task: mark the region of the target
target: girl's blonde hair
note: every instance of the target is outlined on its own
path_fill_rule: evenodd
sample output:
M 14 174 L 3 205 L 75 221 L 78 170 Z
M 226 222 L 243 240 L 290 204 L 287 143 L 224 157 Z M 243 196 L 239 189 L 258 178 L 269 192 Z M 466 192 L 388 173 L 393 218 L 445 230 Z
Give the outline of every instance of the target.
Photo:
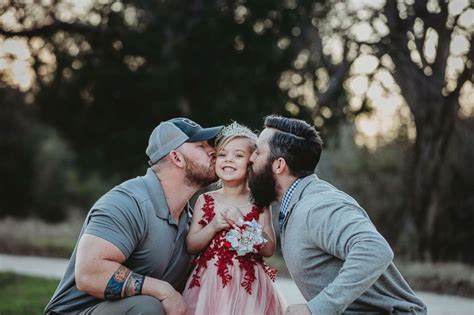
M 226 145 L 232 140 L 236 138 L 244 138 L 248 139 L 252 147 L 252 151 L 256 147 L 257 135 L 251 130 L 249 128 L 234 121 L 230 124 L 224 127 L 216 138 L 216 148 L 217 152 L 218 150 Z

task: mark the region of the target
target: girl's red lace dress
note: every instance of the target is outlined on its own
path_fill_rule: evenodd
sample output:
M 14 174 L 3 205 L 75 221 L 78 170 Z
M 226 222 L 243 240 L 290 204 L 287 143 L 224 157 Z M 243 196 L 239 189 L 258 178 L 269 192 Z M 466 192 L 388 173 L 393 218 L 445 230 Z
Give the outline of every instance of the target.
M 229 249 L 225 237 L 228 229 L 217 233 L 211 241 L 209 246 L 194 260 L 196 266 L 187 283 L 183 294 L 188 310 L 188 314 L 271 314 L 283 314 L 286 308 L 286 304 L 279 294 L 275 286 L 276 270 L 271 269 L 265 264 L 261 255 L 255 254 L 247 254 L 243 256 L 237 256 L 235 251 Z M 204 213 L 203 218 L 199 223 L 204 227 L 211 222 L 215 214 L 214 209 L 214 200 L 212 196 L 204 194 L 205 203 L 202 209 Z M 245 221 L 258 220 L 261 211 L 254 205 L 252 209 L 244 218 Z

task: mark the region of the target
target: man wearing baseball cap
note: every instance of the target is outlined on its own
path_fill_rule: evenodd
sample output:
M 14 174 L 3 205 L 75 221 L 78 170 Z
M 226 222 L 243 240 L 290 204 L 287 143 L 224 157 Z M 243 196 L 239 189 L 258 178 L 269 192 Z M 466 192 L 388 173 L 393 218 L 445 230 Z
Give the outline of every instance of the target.
M 160 123 L 151 133 L 146 151 L 150 166 L 145 175 L 122 183 L 103 195 L 92 207 L 87 216 L 65 274 L 51 300 L 45 308 L 45 314 L 186 314 L 186 308 L 180 292 L 184 287 L 189 269 L 191 257 L 186 253 L 185 242 L 189 222 L 188 201 L 197 191 L 213 182 L 217 179 L 214 168 L 215 158 L 215 149 L 207 142 L 217 136 L 222 127 L 203 128 L 198 124 L 187 118 L 175 118 Z

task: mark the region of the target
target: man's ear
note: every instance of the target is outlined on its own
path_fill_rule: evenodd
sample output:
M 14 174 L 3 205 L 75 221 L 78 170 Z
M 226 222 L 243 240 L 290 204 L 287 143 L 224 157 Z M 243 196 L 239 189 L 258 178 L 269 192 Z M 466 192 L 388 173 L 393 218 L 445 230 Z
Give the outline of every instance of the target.
M 272 164 L 272 169 L 273 173 L 279 175 L 283 174 L 288 167 L 286 162 L 283 158 L 279 158 L 275 160 L 274 160 Z
M 185 165 L 185 160 L 183 154 L 176 150 L 172 150 L 168 155 L 170 162 L 174 164 L 178 167 L 183 168 Z

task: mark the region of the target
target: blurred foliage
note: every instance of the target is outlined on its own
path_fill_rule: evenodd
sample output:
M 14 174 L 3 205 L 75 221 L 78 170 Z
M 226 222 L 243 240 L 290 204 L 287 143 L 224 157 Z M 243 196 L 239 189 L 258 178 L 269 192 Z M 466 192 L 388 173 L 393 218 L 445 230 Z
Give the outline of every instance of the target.
M 448 259 L 456 261 L 468 261 L 474 264 L 474 252 L 471 247 L 474 236 L 474 199 L 473 191 L 474 183 L 474 168 L 472 164 L 474 160 L 474 118 L 464 120 L 460 121 L 456 127 L 454 140 L 451 144 L 448 150 L 448 159 L 441 172 L 443 209 L 442 214 L 435 223 L 435 230 L 433 241 L 436 245 L 433 255 L 434 260 L 439 261 Z
M 407 204 L 403 196 L 403 178 L 405 153 L 409 146 L 406 140 L 400 139 L 378 148 L 374 153 L 363 147 L 358 147 L 354 142 L 355 131 L 353 126 L 345 124 L 340 127 L 340 137 L 337 142 L 329 143 L 327 148 L 323 153 L 320 164 L 317 170 L 318 175 L 354 197 L 365 209 L 376 226 L 393 247 L 397 246 L 402 229 L 400 227 L 403 222 L 403 209 Z
M 144 172 L 147 159 L 144 152 L 150 132 L 159 121 L 176 116 L 187 116 L 205 125 L 225 124 L 235 119 L 254 128 L 261 128 L 262 116 L 273 113 L 300 118 L 314 123 L 322 132 L 327 144 L 328 162 L 332 163 L 330 178 L 360 199 L 389 239 L 412 244 L 413 252 L 439 257 L 445 253 L 456 256 L 457 250 L 450 251 L 453 242 L 473 238 L 466 222 L 472 220 L 472 202 L 465 191 L 470 183 L 467 159 L 454 168 L 452 151 L 471 157 L 464 147 L 472 138 L 472 133 L 455 133 L 463 85 L 472 81 L 474 53 L 472 20 L 472 5 L 445 1 L 372 1 L 308 0 L 212 1 L 207 2 L 115 0 L 87 1 L 52 0 L 46 1 L 6 0 L 0 3 L 0 36 L 22 42 L 29 52 L 23 60 L 33 72 L 33 83 L 24 96 L 0 84 L 2 134 L 0 149 L 6 153 L 0 162 L 0 172 L 7 180 L 2 183 L 0 213 L 20 216 L 35 213 L 50 220 L 60 220 L 69 205 L 89 206 L 97 196 L 115 183 Z M 402 98 L 410 110 L 399 121 L 399 129 L 414 123 L 417 139 L 402 137 L 372 153 L 340 140 L 340 123 L 358 121 L 393 96 Z M 20 57 L 5 52 L 0 61 L 12 64 Z M 0 71 L 1 80 L 12 86 L 12 77 Z M 448 238 L 458 227 L 464 229 L 453 238 Z M 442 229 L 443 222 L 450 222 L 450 228 Z
M 36 146 L 34 154 L 31 158 L 34 162 L 34 171 L 32 196 L 34 201 L 32 205 L 32 209 L 41 209 L 41 216 L 50 220 L 57 221 L 64 219 L 69 202 L 72 187 L 71 182 L 67 177 L 67 173 L 72 171 L 72 153 L 67 147 L 63 140 L 59 138 L 53 129 L 38 125 L 33 127 L 34 142 Z
M 328 148 L 324 152 L 317 172 L 321 178 L 327 180 L 354 197 L 365 208 L 375 225 L 401 257 L 410 257 L 415 231 L 415 227 L 411 217 L 406 215 L 409 202 L 404 195 L 407 177 L 406 160 L 410 158 L 410 144 L 403 135 L 395 141 L 380 147 L 373 153 L 365 148 L 356 146 L 354 142 L 354 127 L 349 125 L 341 125 L 339 139 L 328 144 Z M 442 215 L 436 220 L 433 242 L 437 245 L 430 258 L 434 261 L 454 260 L 474 263 L 474 252 L 470 249 L 474 234 L 474 201 L 471 188 L 474 187 L 474 169 L 471 164 L 474 159 L 474 118 L 461 120 L 454 131 L 454 139 L 447 150 L 448 157 L 441 170 Z
M 321 163 L 317 171 L 320 176 L 351 195 L 365 208 L 374 223 L 393 246 L 397 245 L 398 238 L 401 230 L 403 208 L 407 206 L 403 193 L 404 186 L 403 177 L 406 152 L 409 148 L 408 141 L 400 139 L 378 148 L 374 153 L 363 147 L 358 147 L 354 142 L 354 127 L 346 124 L 341 126 L 340 137 L 337 144 L 333 144 L 328 150 L 324 151 Z
M 1 154 L 0 165 L 0 175 L 2 179 L 0 182 L 0 213 L 11 213 L 21 217 L 27 214 L 33 198 L 33 182 L 31 178 L 34 171 L 34 164 L 35 144 L 32 138 L 32 132 L 30 127 L 31 115 L 22 104 L 23 96 L 17 90 L 6 88 L 0 89 L 0 107 L 1 111 L 0 120 L 0 150 Z
M 34 117 L 33 109 L 23 104 L 23 95 L 14 89 L 0 88 L 1 109 L 0 122 L 0 151 L 2 155 L 0 162 L 0 175 L 2 179 L 0 183 L 0 217 L 7 216 L 22 217 L 35 215 L 50 221 L 59 221 L 65 218 L 70 208 L 76 206 L 86 207 L 90 206 L 100 193 L 108 190 L 114 178 L 107 181 L 93 172 L 82 174 L 75 162 L 75 154 L 54 129 L 38 122 Z
M 64 7 L 56 4 L 44 5 L 17 3 L 14 12 L 21 16 L 34 8 L 40 8 L 44 18 L 38 18 L 38 27 L 29 40 L 35 62 L 36 79 L 34 101 L 39 107 L 42 120 L 58 129 L 77 154 L 77 163 L 83 169 L 94 169 L 108 176 L 117 174 L 122 178 L 133 176 L 146 165 L 144 150 L 150 132 L 159 121 L 176 116 L 187 116 L 207 125 L 227 123 L 232 119 L 242 121 L 255 128 L 261 126 L 263 116 L 269 113 L 285 113 L 284 104 L 286 98 L 277 83 L 281 74 L 296 56 L 298 47 L 279 48 L 277 44 L 282 38 L 293 37 L 290 32 L 296 23 L 310 20 L 309 12 L 314 1 L 302 1 L 299 11 L 272 1 L 261 1 L 249 3 L 247 8 L 236 2 L 213 1 L 190 4 L 182 1 L 170 1 L 154 2 L 132 1 L 116 2 L 102 1 L 94 3 L 85 14 L 72 17 L 66 22 L 53 23 L 52 27 L 42 27 L 42 21 L 59 18 Z M 259 33 L 254 30 L 256 24 L 263 28 Z M 95 19 L 100 22 L 97 26 L 90 22 Z

